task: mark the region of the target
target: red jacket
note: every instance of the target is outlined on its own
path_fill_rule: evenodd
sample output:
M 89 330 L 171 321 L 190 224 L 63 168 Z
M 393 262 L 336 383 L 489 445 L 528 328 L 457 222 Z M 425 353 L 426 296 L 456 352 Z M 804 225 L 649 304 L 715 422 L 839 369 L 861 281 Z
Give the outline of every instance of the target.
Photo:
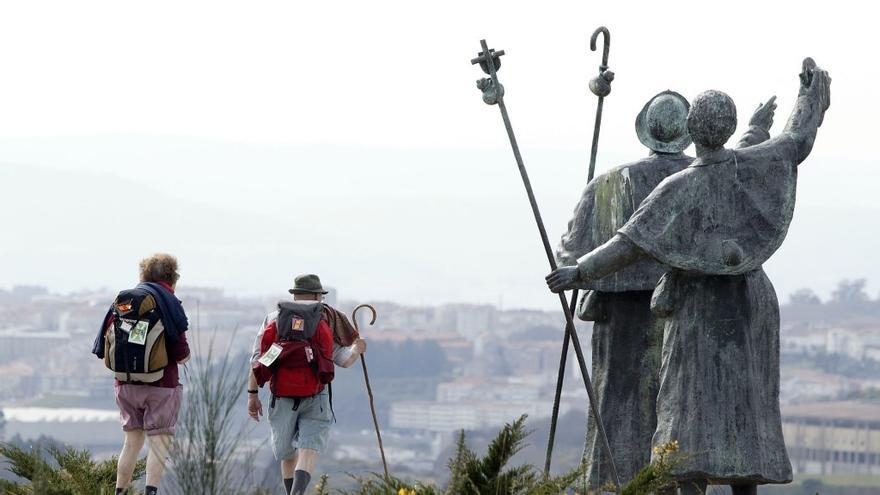
M 332 331 L 326 321 L 321 319 L 310 342 L 289 342 L 279 343 L 284 349 L 279 357 L 268 367 L 256 361 L 253 366 L 255 376 L 261 388 L 266 381 L 270 381 L 270 390 L 276 397 L 309 397 L 320 393 L 333 377 L 333 336 Z M 260 348 L 261 356 L 277 341 L 277 319 L 269 322 L 263 333 Z M 309 348 L 303 352 L 303 348 Z

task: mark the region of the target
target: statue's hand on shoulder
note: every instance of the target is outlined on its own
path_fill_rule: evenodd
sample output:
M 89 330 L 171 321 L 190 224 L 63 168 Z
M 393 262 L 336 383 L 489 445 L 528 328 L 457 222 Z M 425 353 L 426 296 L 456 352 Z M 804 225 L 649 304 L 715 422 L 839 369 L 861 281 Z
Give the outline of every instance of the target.
M 760 103 L 750 119 L 749 124 L 751 126 L 757 126 L 769 132 L 769 131 L 772 126 L 777 106 L 775 102 L 776 96 L 772 96 L 766 103 Z

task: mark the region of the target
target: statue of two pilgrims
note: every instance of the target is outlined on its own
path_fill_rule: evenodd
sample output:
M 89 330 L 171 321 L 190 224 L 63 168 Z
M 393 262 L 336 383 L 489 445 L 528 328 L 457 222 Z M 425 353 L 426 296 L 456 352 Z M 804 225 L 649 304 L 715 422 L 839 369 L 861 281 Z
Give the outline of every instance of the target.
M 807 158 L 830 101 L 830 77 L 810 59 L 805 59 L 795 107 L 782 134 L 769 138 L 775 106 L 773 97 L 755 112 L 746 133 L 733 150 L 724 147 L 738 124 L 734 101 L 720 90 L 700 93 L 689 106 L 682 96 L 668 90 L 651 99 L 635 121 L 639 140 L 652 151 L 647 158 L 615 168 L 589 182 L 556 254 L 561 266 L 546 277 L 552 291 L 580 288 L 588 290 L 579 303 L 578 316 L 593 323 L 593 369 L 598 403 L 622 482 L 650 461 L 652 447 L 677 440 L 684 461 L 674 472 L 682 494 L 704 492 L 708 483 L 732 485 L 735 495 L 755 494 L 758 484 L 789 482 L 793 476 L 783 440 L 779 404 L 779 310 L 775 292 L 761 266 L 782 244 L 793 215 L 798 165 Z M 593 426 L 589 428 L 585 456 L 592 487 L 604 484 L 601 455 Z M 692 140 L 696 148 L 696 160 L 682 153 Z

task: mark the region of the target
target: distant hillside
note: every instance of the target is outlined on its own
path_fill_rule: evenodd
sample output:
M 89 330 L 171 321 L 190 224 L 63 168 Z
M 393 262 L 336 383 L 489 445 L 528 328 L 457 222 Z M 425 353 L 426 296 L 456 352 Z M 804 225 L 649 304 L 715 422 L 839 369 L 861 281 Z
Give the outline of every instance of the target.
M 165 136 L 86 136 L 1 141 L 0 190 L 0 215 L 5 239 L 0 244 L 0 287 L 34 282 L 62 291 L 97 285 L 118 286 L 130 280 L 134 263 L 142 254 L 159 249 L 179 254 L 188 284 L 223 287 L 233 293 L 266 293 L 285 286 L 293 273 L 317 271 L 346 298 L 393 300 L 413 305 L 449 302 L 502 303 L 507 307 L 554 308 L 556 303 L 542 282 L 548 268 L 518 174 L 507 149 L 488 151 L 457 149 L 387 149 L 262 145 Z M 880 217 L 880 205 L 871 180 L 876 165 L 865 162 L 824 162 L 811 158 L 800 172 L 797 210 L 787 241 L 765 267 L 783 300 L 798 288 L 810 287 L 826 299 L 841 278 L 868 278 L 867 292 L 876 296 L 880 282 L 880 264 L 873 261 L 880 248 L 880 237 L 867 219 Z M 550 238 L 554 245 L 562 234 L 584 184 L 585 153 L 525 149 L 526 160 Z M 635 146 L 632 155 L 599 154 L 598 172 L 640 156 L 643 152 Z

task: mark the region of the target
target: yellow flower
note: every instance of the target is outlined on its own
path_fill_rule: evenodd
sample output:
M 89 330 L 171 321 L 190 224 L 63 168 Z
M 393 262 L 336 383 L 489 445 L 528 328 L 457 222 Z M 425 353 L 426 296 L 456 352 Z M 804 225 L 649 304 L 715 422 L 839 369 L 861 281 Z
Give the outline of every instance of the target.
M 397 495 L 417 495 L 415 490 L 414 489 L 408 490 L 405 488 L 400 488 L 398 491 Z

